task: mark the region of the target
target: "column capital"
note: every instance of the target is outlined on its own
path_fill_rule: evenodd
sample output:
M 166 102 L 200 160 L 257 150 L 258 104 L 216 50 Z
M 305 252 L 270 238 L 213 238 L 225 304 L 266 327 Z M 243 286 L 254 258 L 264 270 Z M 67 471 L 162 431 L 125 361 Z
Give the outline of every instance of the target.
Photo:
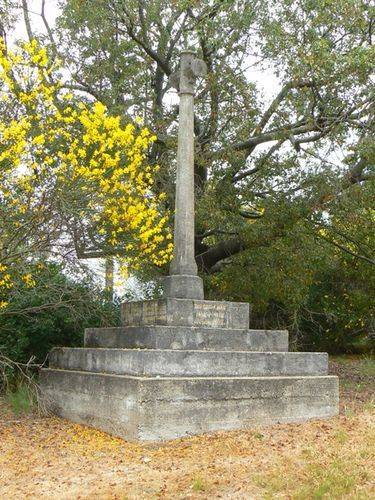
M 196 57 L 195 51 L 188 49 L 186 49 L 181 52 L 181 61 L 179 70 L 171 74 L 169 78 L 169 85 L 177 89 L 180 95 L 183 94 L 187 94 L 194 95 L 196 82 L 197 78 L 204 77 L 207 73 L 207 66 L 204 61 Z

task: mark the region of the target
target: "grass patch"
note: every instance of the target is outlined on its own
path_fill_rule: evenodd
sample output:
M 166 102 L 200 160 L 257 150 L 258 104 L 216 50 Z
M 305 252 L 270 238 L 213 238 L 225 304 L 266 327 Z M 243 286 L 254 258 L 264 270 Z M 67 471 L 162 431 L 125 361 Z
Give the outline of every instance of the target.
M 358 366 L 358 371 L 359 371 L 361 375 L 368 377 L 374 377 L 375 375 L 375 358 L 367 355 L 362 357 L 357 366 Z
M 365 354 L 361 355 L 348 355 L 330 356 L 330 360 L 331 360 L 344 368 L 348 368 L 351 372 L 359 374 L 365 377 L 371 377 L 375 376 L 375 356 L 371 354 Z
M 23 414 L 28 414 L 32 412 L 35 406 L 35 395 L 28 386 L 23 384 L 18 386 L 17 388 L 11 391 L 6 394 L 4 399 L 6 404 L 8 404 L 12 410 L 14 414 L 18 415 Z
M 330 428 L 325 429 L 318 434 L 313 433 L 297 453 L 283 453 L 283 448 L 270 459 L 261 474 L 253 475 L 252 480 L 258 489 L 259 498 L 269 499 L 278 498 L 288 498 L 293 500 L 348 499 L 364 499 L 375 498 L 370 492 L 374 477 L 373 472 L 375 433 L 372 423 L 373 419 L 372 407 L 367 410 L 363 408 L 361 416 L 353 416 L 351 422 L 348 418 Z
M 351 355 L 332 357 L 330 363 L 331 373 L 339 376 L 340 380 L 340 387 L 346 392 L 352 392 L 362 396 L 366 393 L 368 393 L 370 397 L 373 390 L 375 381 L 375 358 L 371 355 L 367 354 L 358 356 Z
M 341 444 L 345 443 L 349 438 L 348 434 L 345 432 L 341 430 L 339 430 L 335 435 L 334 437 L 337 442 Z
M 375 409 L 375 400 L 371 400 L 366 402 L 363 404 L 363 409 L 366 411 L 374 411 Z
M 325 499 L 360 498 L 356 494 L 357 486 L 368 480 L 369 477 L 366 471 L 353 465 L 351 461 L 337 459 L 330 464 L 316 463 L 307 463 L 305 467 L 300 471 L 299 478 L 292 474 L 286 474 L 284 467 L 280 467 L 280 471 L 275 468 L 271 473 L 264 473 L 258 477 L 253 477 L 253 481 L 260 489 L 262 498 L 268 499 L 272 499 L 288 492 L 288 498 L 295 500 L 301 500 L 312 499 L 316 500 Z
M 205 489 L 205 485 L 203 481 L 200 477 L 198 477 L 194 480 L 192 488 L 196 492 L 204 491 Z
M 342 388 L 350 390 L 355 390 L 360 392 L 368 389 L 368 385 L 366 383 L 362 382 L 355 382 L 348 380 L 339 381 Z
M 308 481 L 297 490 L 293 496 L 296 500 L 304 500 L 307 498 L 318 500 L 326 498 L 341 498 L 349 496 L 354 498 L 355 494 L 356 486 L 362 482 L 368 479 L 366 471 L 360 470 L 345 460 L 337 460 L 327 466 L 323 464 L 313 464 L 307 468 L 308 477 Z

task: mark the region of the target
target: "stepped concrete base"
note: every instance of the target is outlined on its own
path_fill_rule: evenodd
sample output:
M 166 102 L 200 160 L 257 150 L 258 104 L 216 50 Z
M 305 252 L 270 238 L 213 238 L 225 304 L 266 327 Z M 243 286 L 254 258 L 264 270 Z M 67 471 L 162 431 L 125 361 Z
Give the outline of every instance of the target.
M 244 351 L 279 352 L 288 351 L 288 332 L 284 330 L 259 330 L 189 327 L 161 326 L 147 326 L 104 328 L 95 328 L 85 329 L 84 347 L 119 348 L 130 348 L 190 350 Z
M 53 368 L 124 375 L 174 377 L 239 377 L 301 375 L 326 375 L 328 368 L 328 356 L 324 353 L 290 353 L 222 351 L 145 350 L 129 349 L 81 348 L 54 348 L 49 355 L 49 366 Z
M 50 369 L 43 369 L 41 376 L 44 397 L 55 413 L 76 422 L 84 423 L 129 440 L 163 440 L 219 430 L 250 428 L 257 425 L 281 422 L 297 422 L 315 418 L 326 418 L 338 414 L 338 377 L 326 376 L 284 377 L 194 378 L 164 378 L 136 377 Z
M 159 300 L 122 304 L 122 327 L 91 329 L 85 331 L 85 348 L 57 348 L 50 353 L 48 369 L 43 369 L 41 375 L 42 394 L 48 406 L 57 414 L 131 440 L 162 440 L 218 430 L 248 428 L 256 425 L 278 422 L 297 422 L 309 419 L 329 417 L 338 413 L 338 379 L 327 375 L 327 355 L 323 353 L 288 353 L 288 332 L 249 330 L 249 304 L 168 297 Z

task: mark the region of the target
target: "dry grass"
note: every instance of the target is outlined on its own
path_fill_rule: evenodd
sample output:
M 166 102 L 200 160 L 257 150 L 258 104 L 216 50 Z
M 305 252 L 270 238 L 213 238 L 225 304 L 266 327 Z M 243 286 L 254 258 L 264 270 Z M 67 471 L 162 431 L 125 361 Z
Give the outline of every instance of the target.
M 255 499 L 259 498 L 316 499 L 358 499 L 375 498 L 375 483 L 374 470 L 375 456 L 374 393 L 372 369 L 363 374 L 358 367 L 359 360 L 339 360 L 333 361 L 333 370 L 342 375 L 344 388 L 340 416 L 326 421 L 315 421 L 303 424 L 278 425 L 251 430 L 220 433 L 171 441 L 164 444 L 143 445 L 131 444 L 97 431 L 56 418 L 40 418 L 33 416 L 15 417 L 3 404 L 0 416 L 0 498 L 9 499 L 145 499 L 212 498 Z

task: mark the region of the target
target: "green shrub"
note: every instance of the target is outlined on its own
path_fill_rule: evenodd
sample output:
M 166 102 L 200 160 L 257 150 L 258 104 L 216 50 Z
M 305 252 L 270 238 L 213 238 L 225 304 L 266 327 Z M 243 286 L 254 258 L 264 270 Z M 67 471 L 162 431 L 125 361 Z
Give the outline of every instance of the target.
M 353 353 L 370 352 L 375 348 L 374 340 L 371 334 L 374 328 L 374 305 L 372 300 L 374 281 L 374 275 L 370 266 L 360 266 L 357 261 L 342 258 L 339 266 L 333 266 L 317 274 L 317 281 L 310 289 L 308 299 L 302 311 L 299 327 L 302 333 L 300 340 L 302 347 L 312 350 L 323 350 L 332 353 Z
M 31 412 L 35 404 L 36 396 L 34 392 L 25 384 L 20 384 L 15 388 L 6 393 L 5 398 L 5 402 L 11 407 L 13 411 L 16 415 L 23 414 L 27 414 Z
M 369 353 L 375 350 L 375 303 L 373 299 L 375 284 L 374 266 L 346 254 L 336 252 L 330 248 L 317 247 L 313 249 L 311 241 L 302 239 L 302 235 L 298 235 L 293 239 L 291 233 L 289 239 L 280 241 L 275 245 L 264 248 L 261 254 L 248 252 L 243 252 L 219 272 L 206 277 L 206 297 L 215 300 L 231 300 L 249 302 L 252 307 L 250 327 L 258 329 L 289 329 L 290 349 L 314 351 L 326 351 L 330 353 Z M 305 247 L 299 248 L 304 241 Z
M 49 351 L 56 346 L 81 346 L 83 342 L 83 333 L 85 328 L 101 326 L 116 326 L 119 321 L 119 309 L 118 304 L 114 304 L 94 284 L 87 276 L 78 281 L 66 275 L 60 265 L 49 263 L 45 264 L 33 264 L 31 271 L 35 285 L 31 287 L 22 281 L 14 285 L 7 298 L 8 306 L 1 310 L 0 321 L 0 351 L 14 361 L 26 362 L 33 356 L 38 363 L 43 362 Z

